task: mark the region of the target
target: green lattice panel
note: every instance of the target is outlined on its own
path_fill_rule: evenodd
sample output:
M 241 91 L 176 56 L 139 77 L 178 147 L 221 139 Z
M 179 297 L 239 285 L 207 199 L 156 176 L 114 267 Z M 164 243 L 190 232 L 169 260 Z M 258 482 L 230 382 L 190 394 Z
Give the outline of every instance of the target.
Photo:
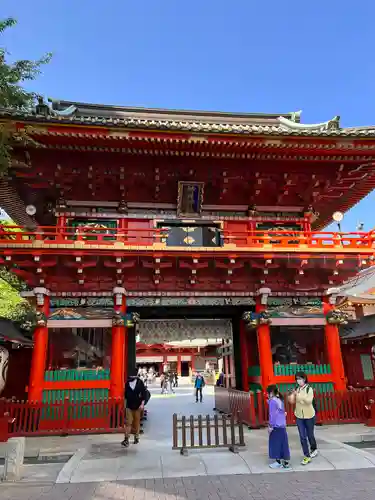
M 274 365 L 274 374 L 277 376 L 295 376 L 297 372 L 303 372 L 307 375 L 322 375 L 331 373 L 331 369 L 329 364 L 316 365 L 312 364 L 290 364 L 286 365 Z
M 308 385 L 311 385 L 317 393 L 321 394 L 333 392 L 333 384 L 331 383 L 312 383 Z M 281 393 L 286 393 L 291 390 L 296 388 L 296 384 L 294 383 L 284 383 L 280 384 L 277 384 Z
M 64 400 L 68 400 L 73 403 L 86 403 L 96 401 L 103 401 L 108 399 L 109 393 L 108 389 L 99 389 L 85 389 L 47 390 L 43 391 L 43 402 L 51 405 L 63 402 Z M 52 382 L 86 381 L 110 380 L 110 370 L 52 370 L 45 372 L 45 381 Z M 81 418 L 92 418 L 96 416 L 100 410 L 99 407 L 77 407 L 70 408 L 70 419 Z M 46 420 L 48 419 L 55 420 L 61 419 L 61 408 L 52 406 L 46 409 L 43 409 L 41 417 Z
M 65 400 L 78 403 L 87 403 L 96 401 L 98 402 L 107 400 L 109 396 L 109 392 L 108 389 L 78 389 L 74 390 L 51 390 L 43 391 L 43 402 L 51 405 L 50 407 L 42 409 L 41 416 L 42 420 L 60 420 L 62 417 L 61 413 L 62 409 L 58 406 L 54 407 L 53 404 L 61 403 Z M 70 409 L 70 419 L 94 418 L 103 412 L 99 405 L 92 407 L 77 406 Z
M 72 381 L 87 381 L 106 380 L 110 380 L 110 370 L 106 369 L 100 370 L 90 369 L 80 370 L 72 369 L 70 370 L 54 370 L 46 371 L 44 376 L 45 381 L 53 382 Z

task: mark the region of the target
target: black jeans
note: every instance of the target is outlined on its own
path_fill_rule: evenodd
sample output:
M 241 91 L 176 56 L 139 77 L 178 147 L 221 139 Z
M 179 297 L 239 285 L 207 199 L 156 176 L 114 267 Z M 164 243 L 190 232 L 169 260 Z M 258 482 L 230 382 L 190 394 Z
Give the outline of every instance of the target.
M 196 400 L 198 403 L 198 393 L 200 396 L 200 402 L 202 402 L 202 388 L 196 388 Z
M 314 434 L 315 417 L 309 419 L 305 419 L 297 418 L 297 425 L 299 433 L 302 449 L 305 457 L 309 457 L 310 453 L 316 450 L 317 446 Z M 310 451 L 309 448 L 309 443 L 310 445 Z

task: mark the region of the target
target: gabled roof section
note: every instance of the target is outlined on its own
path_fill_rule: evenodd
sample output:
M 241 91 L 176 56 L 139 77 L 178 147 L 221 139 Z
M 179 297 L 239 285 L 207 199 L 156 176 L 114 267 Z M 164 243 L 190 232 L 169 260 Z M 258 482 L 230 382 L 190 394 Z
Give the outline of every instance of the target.
M 6 318 L 0 317 L 0 341 L 7 341 L 12 343 L 19 344 L 26 346 L 32 346 L 34 342 L 30 339 L 25 337 L 18 329 L 12 321 Z
M 345 282 L 343 285 L 335 289 L 331 289 L 331 292 L 339 298 L 341 304 L 348 302 L 355 304 L 375 304 L 375 264 L 370 267 L 362 270 L 354 277 Z
M 353 339 L 354 340 L 362 338 L 369 336 L 375 336 L 375 315 L 371 315 L 362 317 L 360 321 L 354 321 L 350 322 L 346 325 L 340 327 L 340 336 L 344 339 L 349 340 Z
M 325 122 L 313 124 L 306 124 L 300 123 L 301 111 L 285 113 L 240 113 L 176 110 L 91 104 L 71 101 L 49 99 L 49 106 L 41 98 L 34 111 L 26 112 L 0 109 L 0 118 L 29 122 L 73 124 L 77 125 L 98 126 L 136 130 L 162 131 L 213 134 L 286 136 L 364 138 L 375 137 L 375 126 L 363 127 L 340 128 L 340 117 L 336 116 Z
M 90 117 L 94 119 L 100 118 L 110 120 L 133 120 L 157 122 L 182 122 L 218 125 L 259 125 L 278 126 L 280 116 L 287 120 L 297 123 L 300 123 L 300 111 L 288 113 L 238 113 L 222 112 L 179 110 L 158 108 L 126 107 L 109 105 L 100 105 L 67 101 L 62 101 L 50 100 L 52 109 L 58 113 L 64 113 L 68 111 L 77 118 L 86 119 Z
M 159 109 L 100 105 L 70 101 L 59 101 L 50 99 L 51 105 L 47 105 L 41 98 L 38 104 L 32 112 L 24 112 L 0 109 L 0 118 L 31 122 L 93 126 L 99 126 L 134 130 L 163 131 L 204 134 L 258 135 L 275 136 L 327 137 L 360 138 L 375 137 L 375 126 L 363 127 L 340 128 L 339 115 L 328 121 L 314 124 L 306 124 L 300 123 L 301 111 L 286 113 L 237 113 Z

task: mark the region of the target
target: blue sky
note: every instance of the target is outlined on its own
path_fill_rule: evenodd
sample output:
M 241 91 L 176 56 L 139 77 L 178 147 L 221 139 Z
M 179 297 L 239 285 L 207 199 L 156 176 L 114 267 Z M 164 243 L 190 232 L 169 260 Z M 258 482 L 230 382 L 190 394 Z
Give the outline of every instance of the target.
M 0 0 L 0 17 L 12 16 L 18 19 L 18 26 L 8 31 L 1 40 L 15 58 L 37 58 L 48 50 L 54 53 L 54 58 L 31 88 L 49 97 L 88 102 L 140 106 L 254 112 L 287 112 L 303 109 L 302 120 L 311 123 L 324 121 L 340 114 L 342 126 L 375 124 L 375 60 L 372 53 L 375 43 L 375 0 L 363 0 L 357 3 L 346 0 L 285 1 L 271 0 L 261 2 L 253 0 L 145 0 L 141 1 L 121 0 L 33 0 Z M 364 221 L 366 230 L 375 227 L 375 221 L 372 215 L 375 204 L 375 193 L 370 195 L 346 215 L 343 230 L 353 231 L 358 221 Z

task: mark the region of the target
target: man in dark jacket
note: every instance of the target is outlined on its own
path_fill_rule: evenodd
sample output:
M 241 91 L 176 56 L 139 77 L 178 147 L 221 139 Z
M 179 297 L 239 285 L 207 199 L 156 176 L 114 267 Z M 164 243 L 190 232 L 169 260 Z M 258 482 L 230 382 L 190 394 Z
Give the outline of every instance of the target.
M 129 437 L 132 432 L 134 435 L 134 444 L 139 444 L 140 423 L 146 399 L 147 398 L 145 386 L 141 379 L 137 377 L 135 372 L 130 375 L 130 376 L 125 386 L 125 393 L 124 395 L 126 411 L 125 433 L 125 437 L 122 443 L 123 447 L 129 447 Z
M 196 399 L 197 404 L 198 402 L 198 397 L 200 394 L 200 401 L 202 404 L 203 394 L 202 396 L 202 391 L 205 385 L 205 381 L 203 375 L 199 373 L 197 373 L 195 381 Z

